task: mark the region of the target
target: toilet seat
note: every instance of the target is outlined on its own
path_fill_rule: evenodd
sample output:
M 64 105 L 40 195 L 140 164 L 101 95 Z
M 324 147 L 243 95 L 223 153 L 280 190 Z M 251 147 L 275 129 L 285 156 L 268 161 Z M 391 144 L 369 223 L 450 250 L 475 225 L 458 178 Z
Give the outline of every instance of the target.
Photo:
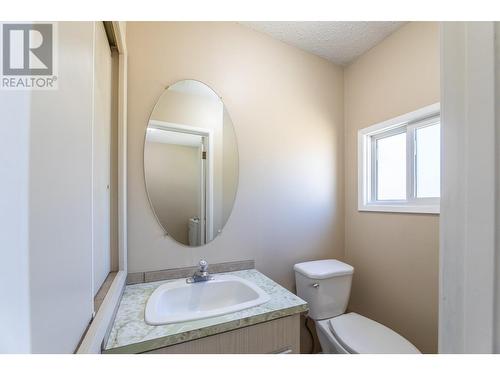
M 339 344 L 349 353 L 370 354 L 416 354 L 421 352 L 416 347 L 403 337 L 387 327 L 379 323 L 355 313 L 348 313 L 329 319 L 328 324 L 330 331 Z

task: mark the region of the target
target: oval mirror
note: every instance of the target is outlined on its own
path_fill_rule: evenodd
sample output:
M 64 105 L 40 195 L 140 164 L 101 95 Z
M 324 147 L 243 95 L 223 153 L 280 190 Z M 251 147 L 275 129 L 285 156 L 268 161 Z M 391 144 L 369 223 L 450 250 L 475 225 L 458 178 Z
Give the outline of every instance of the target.
M 150 203 L 158 222 L 169 236 L 182 244 L 190 246 L 201 246 L 211 241 L 221 232 L 231 213 L 237 189 L 238 179 L 238 155 L 236 138 L 232 122 L 220 97 L 209 87 L 201 82 L 193 80 L 182 80 L 168 87 L 157 102 L 149 120 L 145 137 L 144 154 L 144 167 L 146 187 Z

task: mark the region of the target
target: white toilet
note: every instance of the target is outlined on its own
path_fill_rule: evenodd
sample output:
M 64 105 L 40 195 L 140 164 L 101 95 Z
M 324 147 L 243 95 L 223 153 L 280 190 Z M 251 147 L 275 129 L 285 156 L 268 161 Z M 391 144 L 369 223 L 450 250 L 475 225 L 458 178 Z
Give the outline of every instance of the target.
M 323 353 L 396 354 L 415 354 L 420 352 L 416 347 L 400 335 L 381 324 L 355 313 L 345 313 L 350 295 L 351 284 L 354 267 L 334 259 L 329 259 L 299 263 L 294 266 L 298 296 L 306 301 L 309 306 L 309 317 L 314 319 Z

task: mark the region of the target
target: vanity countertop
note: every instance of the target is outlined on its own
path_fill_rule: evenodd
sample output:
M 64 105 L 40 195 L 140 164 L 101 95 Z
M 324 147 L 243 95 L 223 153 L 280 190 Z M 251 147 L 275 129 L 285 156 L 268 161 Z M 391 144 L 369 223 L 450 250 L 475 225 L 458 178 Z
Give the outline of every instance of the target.
M 144 319 L 145 306 L 149 297 L 156 288 L 162 284 L 174 281 L 169 280 L 131 285 L 126 286 L 107 342 L 102 353 L 140 353 L 224 332 L 307 311 L 307 303 L 255 269 L 244 270 L 224 273 L 241 277 L 254 283 L 266 292 L 271 298 L 269 302 L 255 307 L 220 316 L 186 322 L 169 324 L 157 326 L 148 325 Z

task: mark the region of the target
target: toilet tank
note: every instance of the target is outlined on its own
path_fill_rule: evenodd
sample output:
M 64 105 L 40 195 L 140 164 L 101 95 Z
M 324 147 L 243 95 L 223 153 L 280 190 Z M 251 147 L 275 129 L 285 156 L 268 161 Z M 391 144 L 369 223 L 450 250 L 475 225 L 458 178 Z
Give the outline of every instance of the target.
M 350 295 L 351 285 L 354 268 L 347 264 L 334 259 L 328 259 L 299 263 L 294 265 L 297 292 L 298 296 L 307 302 L 309 306 L 309 316 L 315 320 L 320 320 L 334 317 L 343 314 L 346 310 Z

